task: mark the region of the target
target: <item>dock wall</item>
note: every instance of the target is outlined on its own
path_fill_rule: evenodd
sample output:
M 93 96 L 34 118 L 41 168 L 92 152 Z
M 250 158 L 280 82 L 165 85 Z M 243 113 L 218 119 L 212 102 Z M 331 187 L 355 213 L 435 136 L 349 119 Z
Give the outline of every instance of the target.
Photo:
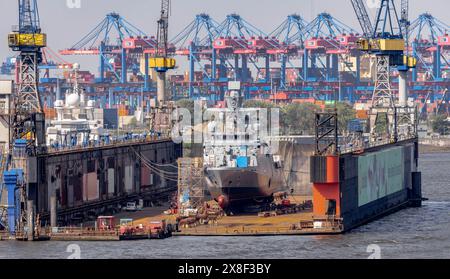
M 342 210 L 341 215 L 344 221 L 344 228 L 350 228 L 362 224 L 375 217 L 386 213 L 394 209 L 408 206 L 411 200 L 418 198 L 413 195 L 414 188 L 418 186 L 414 178 L 418 170 L 418 146 L 417 141 L 407 141 L 395 145 L 379 148 L 375 148 L 357 156 L 351 155 L 346 155 L 340 158 L 340 185 Z
M 312 196 L 312 184 L 310 178 L 310 157 L 314 154 L 315 148 L 314 141 L 314 137 L 304 137 L 286 138 L 280 141 L 277 154 L 281 156 L 283 163 L 284 173 L 288 188 L 293 190 L 293 195 L 308 196 Z

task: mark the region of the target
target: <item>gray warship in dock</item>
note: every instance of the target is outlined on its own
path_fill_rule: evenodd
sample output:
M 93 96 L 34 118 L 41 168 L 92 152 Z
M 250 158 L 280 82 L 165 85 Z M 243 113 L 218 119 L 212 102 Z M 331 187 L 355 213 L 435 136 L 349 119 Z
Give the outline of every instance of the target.
M 206 184 L 212 196 L 224 210 L 234 210 L 245 206 L 272 202 L 274 194 L 285 190 L 286 188 L 280 156 L 274 154 L 268 138 L 268 128 L 267 111 L 261 108 L 243 108 L 242 103 L 242 97 L 239 83 L 230 83 L 229 88 L 224 97 L 225 108 L 209 108 L 206 112 L 209 118 L 206 137 L 204 141 L 204 168 Z

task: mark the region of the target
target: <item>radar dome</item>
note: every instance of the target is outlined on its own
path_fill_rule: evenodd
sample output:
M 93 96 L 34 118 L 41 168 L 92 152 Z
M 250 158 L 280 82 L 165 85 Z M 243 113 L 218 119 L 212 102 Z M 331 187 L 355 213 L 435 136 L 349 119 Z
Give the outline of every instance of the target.
M 79 95 L 77 94 L 70 94 L 67 99 L 67 105 L 70 106 L 77 106 L 79 103 Z

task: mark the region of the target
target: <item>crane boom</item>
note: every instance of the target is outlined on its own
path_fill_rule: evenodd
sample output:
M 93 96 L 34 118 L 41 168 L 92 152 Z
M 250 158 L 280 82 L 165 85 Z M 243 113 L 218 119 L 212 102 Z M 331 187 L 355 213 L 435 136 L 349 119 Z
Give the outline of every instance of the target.
M 374 28 L 373 38 L 394 39 L 403 39 L 403 34 L 402 27 L 401 22 L 400 24 L 401 19 L 398 14 L 395 4 L 394 0 L 382 0 L 378 11 Z
M 37 3 L 36 1 L 24 0 L 19 0 L 19 28 L 20 32 L 27 33 L 41 33 L 40 26 L 40 21 Z
M 409 0 L 402 0 L 401 3 L 401 16 L 400 23 L 402 27 L 402 35 L 405 40 L 405 46 L 407 54 L 409 54 L 409 32 L 411 23 L 409 19 Z
M 401 3 L 401 21 L 409 21 L 409 0 L 402 0 Z
M 170 4 L 170 0 L 162 0 L 161 5 L 161 16 L 159 20 L 158 21 L 158 34 L 157 38 L 158 42 L 157 49 L 156 54 L 157 52 L 157 57 L 164 57 L 167 55 L 168 43 L 168 32 L 169 18 Z
M 364 3 L 362 0 L 351 0 L 352 5 L 356 14 L 358 20 L 362 29 L 364 37 L 368 38 L 374 34 L 373 26 L 371 21 Z

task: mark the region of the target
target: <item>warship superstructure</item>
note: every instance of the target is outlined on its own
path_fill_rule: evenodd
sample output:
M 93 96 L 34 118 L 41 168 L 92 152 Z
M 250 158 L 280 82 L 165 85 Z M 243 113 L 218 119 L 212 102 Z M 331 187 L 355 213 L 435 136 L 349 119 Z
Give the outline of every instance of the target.
M 223 209 L 231 209 L 254 202 L 259 203 L 269 202 L 273 200 L 273 194 L 282 191 L 286 188 L 283 177 L 282 163 L 279 156 L 274 155 L 268 139 L 269 129 L 268 112 L 263 108 L 243 108 L 242 103 L 242 97 L 239 83 L 230 83 L 229 90 L 225 94 L 225 108 L 208 108 L 206 113 L 210 118 L 207 129 L 207 135 L 204 141 L 204 162 L 206 183 L 212 196 Z

